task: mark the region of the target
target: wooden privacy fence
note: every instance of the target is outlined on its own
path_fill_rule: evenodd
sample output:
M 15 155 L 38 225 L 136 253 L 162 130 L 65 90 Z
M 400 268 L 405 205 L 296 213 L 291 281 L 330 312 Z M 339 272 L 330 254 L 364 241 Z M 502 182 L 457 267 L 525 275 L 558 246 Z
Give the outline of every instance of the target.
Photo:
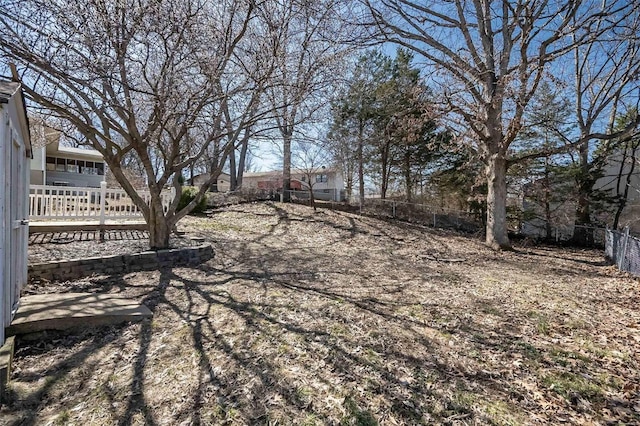
M 106 182 L 102 182 L 101 188 L 51 186 L 43 185 L 31 185 L 29 199 L 29 220 L 43 220 L 70 221 L 74 220 L 97 221 L 102 225 L 107 220 L 138 220 L 143 219 L 142 213 L 123 189 L 106 189 Z M 168 190 L 162 192 L 162 202 L 165 213 L 174 197 L 174 190 Z M 138 194 L 149 204 L 151 197 L 149 191 L 139 191 Z

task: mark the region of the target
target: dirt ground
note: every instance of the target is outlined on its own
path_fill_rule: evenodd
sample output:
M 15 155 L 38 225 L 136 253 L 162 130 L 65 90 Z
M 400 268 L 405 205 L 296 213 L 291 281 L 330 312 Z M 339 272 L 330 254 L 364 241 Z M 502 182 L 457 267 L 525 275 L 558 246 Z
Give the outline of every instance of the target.
M 139 323 L 42 335 L 18 340 L 9 403 L 0 410 L 0 424 L 138 425 L 259 424 L 413 425 L 418 424 L 640 424 L 640 282 L 605 263 L 601 252 L 543 247 L 518 247 L 515 252 L 493 253 L 476 238 L 399 222 L 386 222 L 342 212 L 312 210 L 304 206 L 257 203 L 219 209 L 206 218 L 186 218 L 178 228 L 204 237 L 214 245 L 215 258 L 197 268 L 177 268 L 88 278 L 68 283 L 34 282 L 28 292 L 95 292 L 127 295 L 147 305 L 154 313 L 153 319 Z M 44 259 L 49 248 L 89 254 L 106 247 L 111 251 L 139 245 L 144 234 L 107 241 L 42 242 L 31 247 L 33 259 Z

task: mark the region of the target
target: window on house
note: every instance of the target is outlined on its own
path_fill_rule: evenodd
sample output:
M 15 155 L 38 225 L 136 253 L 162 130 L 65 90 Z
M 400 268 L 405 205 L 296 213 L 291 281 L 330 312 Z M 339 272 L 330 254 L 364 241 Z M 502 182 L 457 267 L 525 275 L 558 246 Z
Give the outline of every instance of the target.
M 96 162 L 95 165 L 97 172 L 98 175 L 104 175 L 105 171 L 105 168 L 104 163 Z
M 316 183 L 320 183 L 327 182 L 328 180 L 328 176 L 325 174 L 317 174 L 316 177 Z
M 77 166 L 77 161 L 72 159 L 67 159 L 66 171 L 68 172 L 75 173 L 79 173 L 78 164 Z
M 86 161 L 85 164 L 85 166 L 82 172 L 84 174 L 94 175 L 97 174 L 97 169 L 95 168 L 95 164 L 94 162 Z
M 56 168 L 56 162 L 54 157 L 46 157 L 46 170 L 49 171 L 54 171 Z
M 55 170 L 58 171 L 62 171 L 62 172 L 66 171 L 66 163 L 64 158 L 56 158 L 56 166 Z

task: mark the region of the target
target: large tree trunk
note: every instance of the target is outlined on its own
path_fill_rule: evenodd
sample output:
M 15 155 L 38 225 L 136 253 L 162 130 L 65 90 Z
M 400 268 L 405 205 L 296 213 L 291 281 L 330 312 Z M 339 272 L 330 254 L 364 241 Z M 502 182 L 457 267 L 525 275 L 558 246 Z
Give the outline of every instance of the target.
M 237 173 L 236 184 L 237 188 L 242 188 L 243 178 L 246 166 L 246 159 L 248 150 L 249 140 L 249 135 L 248 130 L 243 138 L 238 162 L 238 168 Z
M 495 250 L 506 249 L 512 249 L 508 237 L 506 218 L 506 203 L 507 195 L 506 180 L 507 162 L 503 155 L 497 154 L 492 154 L 487 160 L 486 173 L 488 190 L 487 197 L 486 244 Z
M 290 201 L 291 197 L 291 192 L 290 194 L 291 186 L 291 152 L 292 132 L 284 132 L 283 136 L 283 200 L 286 202 Z
M 592 246 L 594 241 L 593 232 L 591 228 L 591 194 L 593 190 L 593 180 L 590 176 L 589 151 L 589 143 L 583 143 L 580 148 L 580 169 L 577 181 L 578 196 L 576 210 L 572 242 L 579 246 Z
M 149 233 L 149 242 L 151 250 L 157 250 L 164 249 L 169 247 L 169 238 L 171 229 L 171 226 L 164 216 L 164 212 L 162 206 L 161 201 L 152 199 L 150 205 L 150 209 L 148 221 Z
M 586 191 L 580 190 L 579 191 L 578 201 L 576 211 L 576 215 L 574 227 L 574 232 L 572 240 L 573 243 L 579 246 L 592 246 L 594 242 L 593 231 L 590 227 L 591 221 L 591 216 L 590 201 Z

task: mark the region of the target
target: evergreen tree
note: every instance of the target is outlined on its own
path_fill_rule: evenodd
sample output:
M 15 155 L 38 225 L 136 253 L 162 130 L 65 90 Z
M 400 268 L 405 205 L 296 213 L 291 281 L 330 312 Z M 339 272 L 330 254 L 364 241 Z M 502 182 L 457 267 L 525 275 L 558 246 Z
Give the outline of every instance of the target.
M 359 58 L 352 75 L 347 84 L 344 92 L 338 95 L 332 106 L 332 120 L 329 137 L 332 142 L 336 163 L 342 165 L 343 171 L 347 177 L 347 192 L 350 193 L 352 189 L 349 185 L 350 165 L 355 163 L 356 167 L 360 202 L 364 203 L 365 169 L 365 156 L 369 143 L 375 136 L 375 129 L 374 123 L 377 113 L 377 89 L 383 82 L 388 80 L 391 70 L 391 60 L 380 52 L 374 51 L 368 51 Z
M 559 96 L 559 91 L 547 82 L 543 82 L 531 102 L 530 107 L 525 115 L 523 129 L 512 147 L 515 156 L 525 157 L 530 154 L 535 154 L 532 158 L 515 164 L 510 167 L 507 179 L 511 186 L 522 191 L 524 205 L 522 206 L 521 219 L 531 223 L 542 221 L 546 239 L 552 239 L 553 225 L 558 223 L 557 215 L 566 207 L 566 203 L 571 200 L 571 195 L 574 191 L 573 173 L 565 137 L 574 128 L 570 123 L 571 112 L 569 101 Z
M 433 118 L 432 105 L 429 100 L 429 91 L 422 81 L 419 71 L 411 66 L 413 55 L 401 49 L 394 60 L 375 52 L 369 52 L 360 59 L 345 94 L 334 103 L 331 137 L 336 144 L 334 150 L 341 155 L 338 163 L 344 163 L 343 169 L 347 169 L 348 158 L 357 160 L 361 185 L 360 193 L 363 194 L 365 175 L 377 182 L 382 198 L 386 198 L 392 182 L 401 181 L 407 199 L 411 201 L 417 182 L 422 180 L 430 162 L 434 161 L 437 145 L 448 139 L 447 135 L 439 130 L 437 122 Z M 348 146 L 355 147 L 355 151 L 349 150 Z M 347 189 L 349 180 L 347 176 Z

